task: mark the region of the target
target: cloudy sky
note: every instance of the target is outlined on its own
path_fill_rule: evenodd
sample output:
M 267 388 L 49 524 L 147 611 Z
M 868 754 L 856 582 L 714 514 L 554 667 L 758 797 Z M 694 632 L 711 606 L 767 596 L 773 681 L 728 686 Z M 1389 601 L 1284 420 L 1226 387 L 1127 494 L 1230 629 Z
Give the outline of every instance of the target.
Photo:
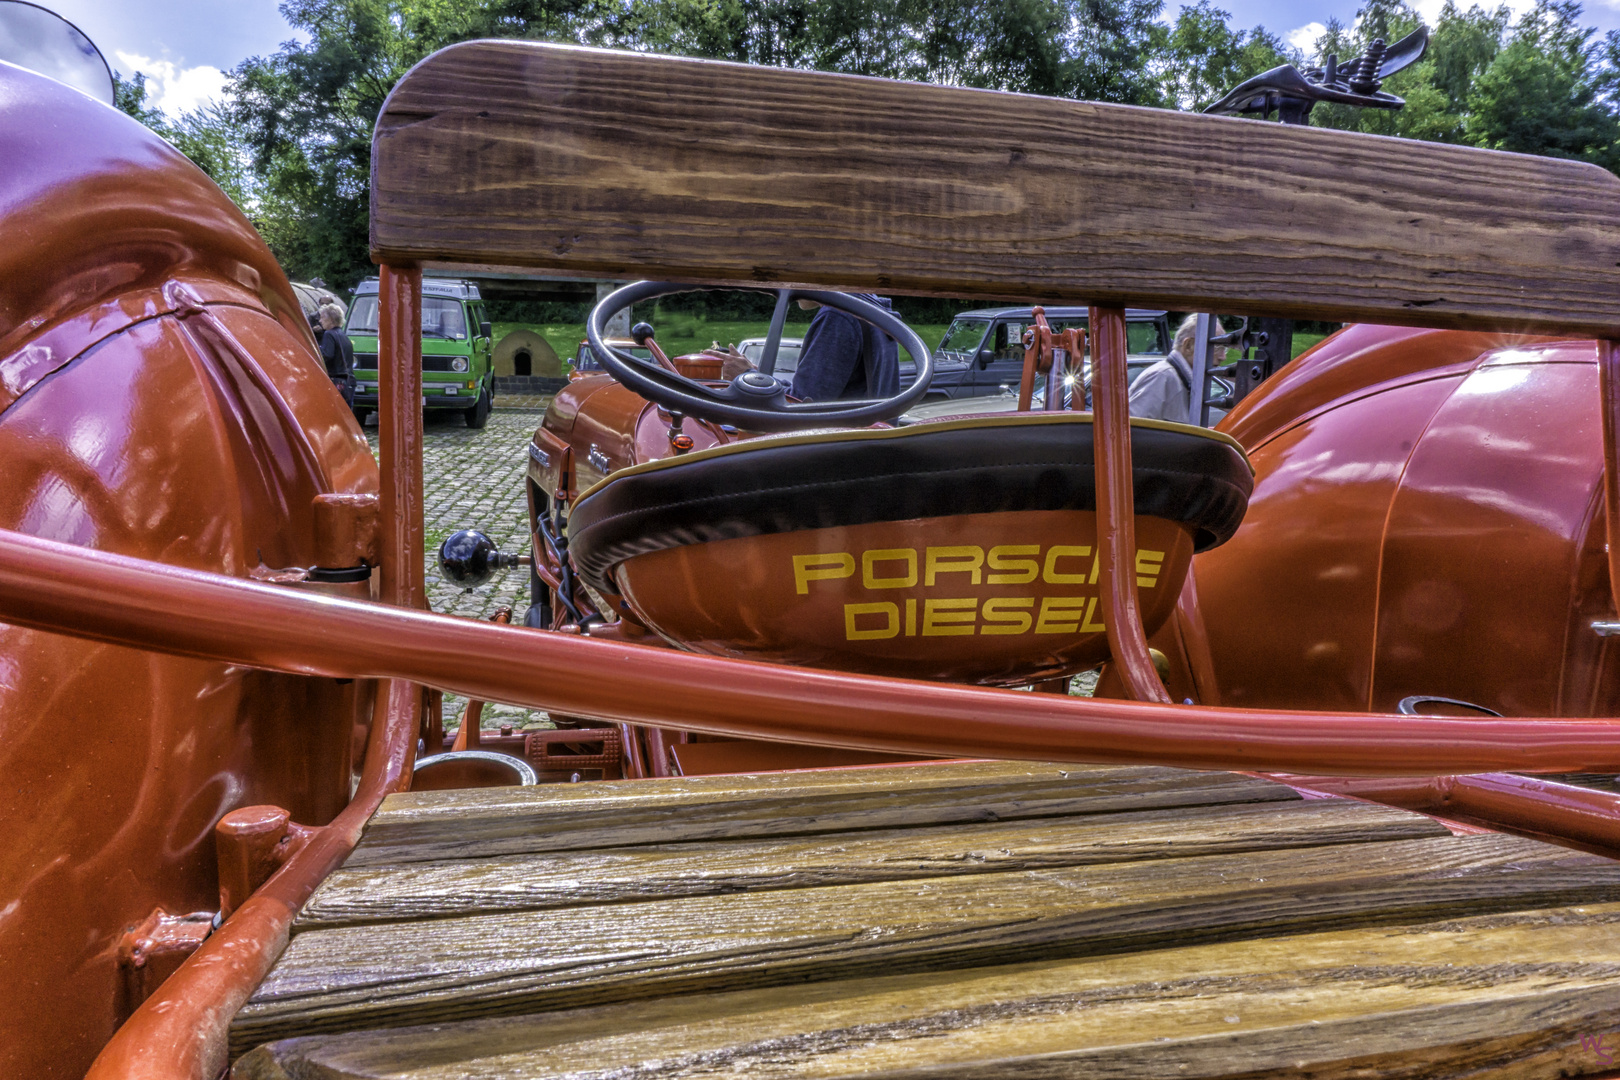
M 282 42 L 296 36 L 277 11 L 277 0 L 39 0 L 76 24 L 99 46 L 114 69 L 127 76 L 137 71 L 146 73 L 156 106 L 172 114 L 195 108 L 220 92 L 226 71 L 248 56 L 274 52 Z M 1217 6 L 1232 12 L 1238 25 L 1248 27 L 1259 24 L 1308 50 L 1326 19 L 1352 20 L 1359 0 L 1217 0 Z M 1584 21 L 1603 30 L 1620 28 L 1620 0 L 1586 0 Z M 1445 0 L 1416 0 L 1415 7 L 1432 21 Z M 1530 6 L 1526 0 L 1509 0 L 1520 11 Z M 1176 0 L 1169 0 L 1165 7 L 1172 12 L 1180 8 Z

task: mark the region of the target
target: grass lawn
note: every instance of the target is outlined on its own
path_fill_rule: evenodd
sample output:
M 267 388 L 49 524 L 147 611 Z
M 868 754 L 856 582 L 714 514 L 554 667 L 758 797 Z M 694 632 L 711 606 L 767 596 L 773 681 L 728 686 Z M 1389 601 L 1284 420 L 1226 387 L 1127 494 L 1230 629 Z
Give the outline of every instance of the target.
M 699 351 L 716 342 L 723 346 L 754 337 L 765 337 L 769 322 L 735 322 L 702 320 L 676 315 L 666 317 L 660 325 L 655 324 L 656 339 L 667 354 L 672 356 Z M 529 329 L 541 334 L 564 361 L 571 360 L 584 338 L 584 323 L 539 325 L 512 323 L 497 323 L 492 327 L 497 344 L 508 333 L 517 329 Z M 931 349 L 937 347 L 947 328 L 947 324 L 921 324 L 913 327 Z M 790 322 L 785 331 L 786 337 L 801 337 L 809 322 Z

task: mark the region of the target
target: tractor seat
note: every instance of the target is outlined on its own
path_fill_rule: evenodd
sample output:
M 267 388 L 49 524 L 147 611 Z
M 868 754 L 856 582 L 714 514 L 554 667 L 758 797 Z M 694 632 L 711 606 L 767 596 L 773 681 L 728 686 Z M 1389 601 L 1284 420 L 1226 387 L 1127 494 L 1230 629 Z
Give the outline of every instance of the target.
M 969 514 L 1096 509 L 1092 415 L 1060 412 L 964 418 L 895 428 L 801 432 L 756 438 L 622 469 L 582 493 L 569 517 L 569 552 L 582 579 L 598 591 L 619 593 L 610 575 L 626 559 L 682 546 L 797 531 Z M 1242 520 L 1253 485 L 1253 472 L 1240 445 L 1227 435 L 1201 428 L 1153 420 L 1131 419 L 1135 515 L 1162 518 L 1188 528 L 1196 551 L 1212 549 L 1231 537 Z

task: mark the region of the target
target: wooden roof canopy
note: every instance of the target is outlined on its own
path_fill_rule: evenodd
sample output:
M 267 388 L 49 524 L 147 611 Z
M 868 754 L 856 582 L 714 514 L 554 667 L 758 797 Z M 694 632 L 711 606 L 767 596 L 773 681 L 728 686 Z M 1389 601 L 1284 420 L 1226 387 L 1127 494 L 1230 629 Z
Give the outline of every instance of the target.
M 1620 336 L 1620 178 L 1586 163 L 1162 110 L 515 41 L 479 41 L 449 47 L 420 62 L 395 88 L 378 118 L 373 148 L 371 242 L 377 262 L 747 285 L 795 284 L 1028 302 L 1031 298 L 1412 325 Z

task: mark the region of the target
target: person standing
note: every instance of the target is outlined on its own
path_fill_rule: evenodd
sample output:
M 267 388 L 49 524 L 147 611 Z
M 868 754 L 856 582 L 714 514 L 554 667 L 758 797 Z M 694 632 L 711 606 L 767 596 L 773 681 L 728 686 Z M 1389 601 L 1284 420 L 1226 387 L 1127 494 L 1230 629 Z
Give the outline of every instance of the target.
M 848 313 L 805 300 L 798 301 L 802 309 L 818 309 L 804 337 L 790 392 L 793 397 L 805 401 L 827 401 L 841 399 L 873 399 L 891 397 L 899 393 L 898 345 L 888 335 Z M 887 310 L 892 310 L 890 299 L 867 294 L 850 294 Z
M 1156 419 L 1185 424 L 1198 422 L 1191 414 L 1193 373 L 1190 359 L 1196 346 L 1197 314 L 1186 317 L 1177 330 L 1172 350 L 1166 359 L 1150 366 L 1131 385 L 1129 397 L 1129 412 L 1132 417 Z M 1224 331 L 1218 320 L 1211 318 L 1211 335 L 1220 336 Z
M 352 409 L 356 390 L 354 375 L 354 355 L 352 342 L 341 328 L 343 317 L 341 309 L 336 304 L 325 304 L 318 311 L 320 331 L 317 339 L 327 373 L 339 390 L 347 405 Z

